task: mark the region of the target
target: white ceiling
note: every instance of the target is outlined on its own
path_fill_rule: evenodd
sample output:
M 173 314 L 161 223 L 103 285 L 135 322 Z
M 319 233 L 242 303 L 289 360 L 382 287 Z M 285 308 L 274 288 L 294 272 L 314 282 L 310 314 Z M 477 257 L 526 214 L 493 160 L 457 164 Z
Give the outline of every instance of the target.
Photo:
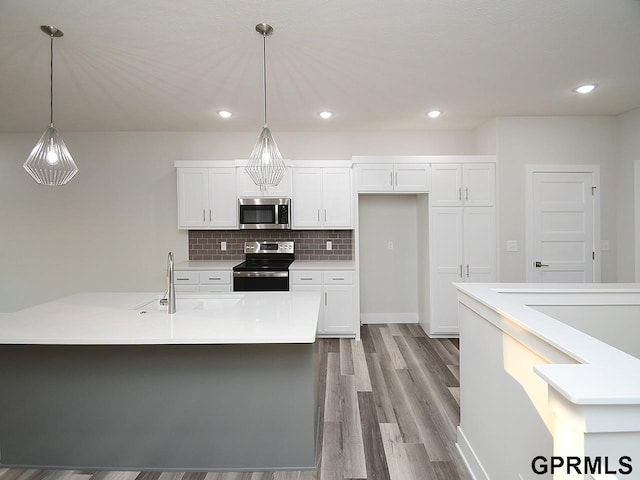
M 49 39 L 38 27 L 46 23 L 62 29 L 65 37 L 55 40 L 55 126 L 62 131 L 259 131 L 262 123 L 262 37 L 253 29 L 258 22 L 271 23 L 276 33 L 267 39 L 269 94 L 269 124 L 276 137 L 278 131 L 472 129 L 493 117 L 517 115 L 615 115 L 640 107 L 640 0 L 107 0 L 0 0 L 0 132 L 40 132 L 49 124 Z M 572 88 L 584 82 L 598 82 L 599 88 L 587 97 L 572 92 Z M 425 112 L 436 107 L 445 113 L 435 121 L 424 116 Z M 214 113 L 223 107 L 235 113 L 226 122 Z M 321 120 L 316 114 L 326 108 L 336 113 L 330 121 Z

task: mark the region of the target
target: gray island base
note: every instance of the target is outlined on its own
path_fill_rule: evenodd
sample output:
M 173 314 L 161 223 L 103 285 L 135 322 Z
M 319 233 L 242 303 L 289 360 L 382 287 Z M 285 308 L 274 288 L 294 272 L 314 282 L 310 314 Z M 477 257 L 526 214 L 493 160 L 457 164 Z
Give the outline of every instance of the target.
M 233 470 L 314 469 L 316 464 L 318 405 L 317 393 L 318 363 L 315 343 L 262 344 L 134 345 L 0 345 L 0 466 L 12 467 L 160 470 Z

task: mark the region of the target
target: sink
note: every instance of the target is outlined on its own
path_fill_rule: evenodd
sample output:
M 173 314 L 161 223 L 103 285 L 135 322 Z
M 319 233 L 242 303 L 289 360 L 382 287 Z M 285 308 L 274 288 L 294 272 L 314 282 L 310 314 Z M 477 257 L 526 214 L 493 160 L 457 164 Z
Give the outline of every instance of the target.
M 239 303 L 242 298 L 241 294 L 232 296 L 200 297 L 176 297 L 176 313 L 196 310 L 205 311 L 218 310 L 231 307 Z M 138 307 L 135 310 L 142 311 L 167 311 L 167 305 L 160 305 L 160 298 L 155 299 Z

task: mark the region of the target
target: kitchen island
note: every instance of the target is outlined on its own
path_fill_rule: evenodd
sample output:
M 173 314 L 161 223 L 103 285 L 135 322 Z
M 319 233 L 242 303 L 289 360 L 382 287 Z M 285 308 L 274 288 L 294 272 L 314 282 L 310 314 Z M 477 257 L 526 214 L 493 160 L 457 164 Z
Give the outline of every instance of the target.
M 178 470 L 228 470 L 299 469 L 315 467 L 318 412 L 317 387 L 318 366 L 315 338 L 321 296 L 313 292 L 248 293 L 178 295 L 176 314 L 169 315 L 158 305 L 160 296 L 147 293 L 96 293 L 75 295 L 22 310 L 0 319 L 0 465 L 47 468 Z

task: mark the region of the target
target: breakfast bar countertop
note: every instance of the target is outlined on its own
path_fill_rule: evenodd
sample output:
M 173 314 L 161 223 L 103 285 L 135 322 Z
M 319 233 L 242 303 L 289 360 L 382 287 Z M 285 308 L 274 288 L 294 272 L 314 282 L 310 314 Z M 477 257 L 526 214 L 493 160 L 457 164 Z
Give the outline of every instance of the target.
M 316 292 L 253 292 L 177 294 L 177 313 L 169 315 L 158 301 L 162 295 L 157 293 L 110 293 L 80 293 L 27 308 L 0 318 L 0 344 L 102 345 L 209 344 L 315 343 L 320 301 L 320 294 Z

